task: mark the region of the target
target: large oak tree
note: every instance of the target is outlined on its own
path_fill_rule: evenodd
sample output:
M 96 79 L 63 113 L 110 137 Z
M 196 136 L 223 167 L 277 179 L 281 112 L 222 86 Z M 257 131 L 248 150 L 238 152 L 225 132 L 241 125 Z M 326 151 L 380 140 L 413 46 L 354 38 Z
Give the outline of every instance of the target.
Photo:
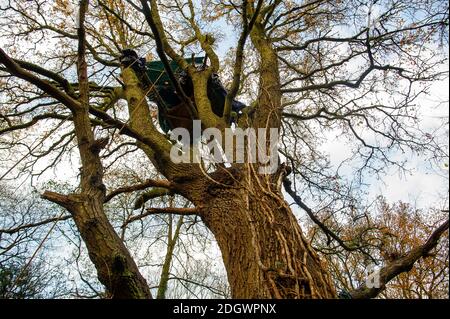
M 1 143 L 8 146 L 4 161 L 26 148 L 25 155 L 2 173 L 3 179 L 19 165 L 21 170 L 34 176 L 61 162 L 63 157 L 76 150 L 80 160 L 79 189 L 70 195 L 48 191 L 41 196 L 67 209 L 85 243 L 100 280 L 112 298 L 151 298 L 150 289 L 130 253 L 106 216 L 104 205 L 118 194 L 144 191 L 135 206 L 142 207 L 147 199 L 170 194 L 183 197 L 192 203 L 192 207 L 147 208 L 145 212 L 131 218 L 138 219 L 154 214 L 198 215 L 213 234 L 221 251 L 233 298 L 336 298 L 337 293 L 325 262 L 309 243 L 283 193 L 283 188 L 331 240 L 347 251 L 364 251 L 364 246 L 357 238 L 343 239 L 325 224 L 305 202 L 304 196 L 327 204 L 326 209 L 333 216 L 345 210 L 356 211 L 361 195 L 355 185 L 374 175 L 382 175 L 390 166 L 405 170 L 405 163 L 398 159 L 398 152 L 412 152 L 439 160 L 448 156 L 440 140 L 420 125 L 420 106 L 416 101 L 428 86 L 447 75 L 441 68 L 447 60 L 439 45 L 448 41 L 448 4 L 444 1 L 388 0 L 384 1 L 328 0 L 287 1 L 231 1 L 83 0 L 79 1 L 59 0 L 53 1 L 2 1 L 0 7 L 1 47 L 0 51 L 1 75 Z M 174 143 L 159 130 L 154 110 L 147 96 L 149 92 L 133 69 L 120 64 L 119 58 L 124 48 L 132 48 L 148 59 L 161 60 L 175 90 L 194 120 L 200 119 L 204 128 L 216 128 L 224 132 L 234 116 L 230 105 L 237 96 L 248 104 L 235 125 L 241 128 L 275 128 L 280 130 L 279 152 L 283 162 L 273 174 L 260 174 L 260 165 L 248 162 L 225 165 L 204 161 L 200 163 L 174 163 L 169 156 Z M 381 288 L 362 286 L 349 294 L 354 298 L 376 297 L 387 282 L 429 253 L 448 227 L 448 220 L 432 233 L 427 241 L 387 264 L 381 271 Z M 113 188 L 104 181 L 117 159 L 146 156 L 146 164 L 158 173 L 159 178 L 142 177 L 142 182 Z M 322 146 L 335 133 L 352 143 L 351 157 L 355 164 L 354 180 L 348 181 L 331 167 Z M 222 117 L 213 112 L 207 90 L 209 77 L 220 71 L 228 90 Z M 193 95 L 187 97 L 169 66 L 169 60 L 176 61 L 193 81 Z M 193 54 L 207 57 L 204 67 L 189 64 L 184 58 Z M 223 40 L 237 41 L 223 59 L 217 50 Z M 225 25 L 237 33 L 236 39 L 219 29 Z M 27 140 L 27 133 L 37 137 L 36 141 Z

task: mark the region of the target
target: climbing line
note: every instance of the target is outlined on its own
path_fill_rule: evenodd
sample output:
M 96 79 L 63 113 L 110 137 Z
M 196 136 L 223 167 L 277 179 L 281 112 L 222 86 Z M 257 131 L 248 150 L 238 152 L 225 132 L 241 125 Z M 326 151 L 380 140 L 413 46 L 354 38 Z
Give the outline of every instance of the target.
M 161 78 L 164 73 L 164 70 L 162 70 L 154 83 L 149 79 L 149 80 L 152 85 L 145 91 L 144 92 L 144 96 L 138 101 L 137 105 L 140 105 L 146 98 L 148 93 L 155 88 L 157 81 Z M 119 130 L 120 131 L 128 124 L 132 117 L 134 115 L 138 108 L 136 107 L 130 114 L 128 119 L 124 122 L 122 126 Z M 132 64 L 130 64 L 130 65 L 125 68 L 127 68 L 131 67 Z M 132 63 L 134 63 L 138 60 L 136 60 Z M 157 92 L 157 90 L 154 91 Z

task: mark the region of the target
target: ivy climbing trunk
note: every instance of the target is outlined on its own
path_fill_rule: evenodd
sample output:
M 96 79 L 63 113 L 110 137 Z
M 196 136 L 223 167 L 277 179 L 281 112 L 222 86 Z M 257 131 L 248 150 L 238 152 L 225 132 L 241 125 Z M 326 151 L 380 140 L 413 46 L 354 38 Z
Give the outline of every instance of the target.
M 280 189 L 271 182 L 267 183 L 267 176 L 239 177 L 235 174 L 231 177 L 230 171 L 214 176 L 216 182 L 205 182 L 203 189 L 196 185 L 197 190 L 192 189 L 192 198 L 197 207 L 202 207 L 200 213 L 204 222 L 214 235 L 221 250 L 233 298 L 293 298 L 298 299 L 321 298 L 336 298 L 334 286 L 324 264 L 311 247 L 303 235 L 299 224 L 289 206 L 283 198 Z
M 131 127 L 152 142 L 147 145 L 140 143 L 136 144 L 143 150 L 157 170 L 169 180 L 171 192 L 184 196 L 194 204 L 196 212 L 212 232 L 220 247 L 232 292 L 232 298 L 336 298 L 333 284 L 325 266 L 304 237 L 296 219 L 282 195 L 281 186 L 286 170 L 281 166 L 276 173 L 268 175 L 256 174 L 258 168 L 249 163 L 233 163 L 229 169 L 220 164 L 214 173 L 207 173 L 200 163 L 174 163 L 169 156 L 172 145 L 156 128 L 151 118 L 145 90 L 132 68 L 122 67 L 122 78 L 125 85 L 124 96 L 127 101 Z M 254 129 L 279 129 L 281 125 L 281 94 L 277 55 L 264 33 L 261 23 L 257 22 L 251 34 L 252 41 L 260 56 L 260 87 L 258 97 L 254 104 L 253 115 L 249 116 L 245 124 Z M 207 71 L 199 71 L 191 74 L 194 88 L 194 101 L 203 124 L 207 127 L 223 128 L 228 125 L 211 116 L 212 112 L 206 89 Z

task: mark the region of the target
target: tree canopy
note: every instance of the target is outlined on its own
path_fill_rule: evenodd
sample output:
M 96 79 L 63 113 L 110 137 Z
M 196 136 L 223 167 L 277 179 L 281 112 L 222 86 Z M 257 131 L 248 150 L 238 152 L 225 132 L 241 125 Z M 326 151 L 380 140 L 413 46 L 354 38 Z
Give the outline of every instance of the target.
M 53 208 L 30 218 L 25 209 L 2 208 L 5 216 L 0 227 L 0 249 L 6 250 L 3 240 L 17 248 L 39 228 L 42 232 L 27 251 L 39 250 L 53 230 L 75 246 L 71 259 L 83 291 L 70 292 L 75 297 L 141 298 L 166 297 L 167 293 L 184 297 L 283 298 L 337 298 L 342 289 L 351 298 L 393 297 L 397 298 L 442 297 L 448 289 L 448 260 L 441 237 L 448 236 L 448 188 L 443 188 L 425 208 L 414 207 L 414 203 L 390 203 L 373 195 L 373 185 L 381 185 L 384 178 L 393 172 L 406 176 L 415 171 L 418 158 L 427 163 L 426 171 L 448 183 L 448 115 L 440 116 L 448 108 L 448 100 L 429 95 L 439 86 L 448 87 L 448 2 L 439 0 L 244 0 L 240 1 L 194 0 L 96 0 L 18 1 L 0 0 L 0 181 L 11 199 L 19 191 L 28 200 L 27 185 L 38 188 L 42 201 Z M 277 148 L 258 152 L 258 160 L 274 153 L 278 164 L 275 171 L 260 173 L 261 163 L 250 162 L 246 149 L 244 161 L 217 162 L 205 155 L 199 162 L 179 163 L 172 159 L 173 149 L 180 146 L 161 123 L 161 108 L 150 97 L 156 90 L 134 67 L 121 61 L 124 50 L 134 50 L 139 58 L 160 63 L 168 86 L 180 105 L 171 115 L 201 121 L 201 130 L 214 129 L 225 136 L 225 130 L 256 129 L 258 138 L 270 135 L 257 129 L 274 129 L 279 133 Z M 225 146 L 223 139 L 210 135 L 199 141 L 201 155 Z M 226 90 L 220 108 L 209 90 L 212 77 L 218 75 Z M 376 265 L 381 283 L 376 287 L 367 286 L 365 270 L 368 265 Z M 208 265 L 220 261 L 219 274 L 208 274 Z M 159 260 L 158 276 L 149 271 L 154 260 Z M 184 73 L 183 78 L 169 66 L 175 62 Z M 196 143 L 190 143 L 186 153 L 195 152 Z M 201 57 L 204 63 L 194 63 L 189 59 Z M 254 145 L 259 151 L 268 141 Z M 80 268 L 81 255 L 88 266 Z M 232 152 L 236 157 L 241 150 L 235 146 Z M 9 236 L 23 236 L 12 242 Z M 237 109 L 235 100 L 244 102 Z

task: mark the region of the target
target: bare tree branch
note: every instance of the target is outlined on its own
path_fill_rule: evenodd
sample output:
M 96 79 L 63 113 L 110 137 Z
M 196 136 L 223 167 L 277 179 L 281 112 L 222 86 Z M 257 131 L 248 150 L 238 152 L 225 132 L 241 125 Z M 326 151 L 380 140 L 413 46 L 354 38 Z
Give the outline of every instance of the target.
M 71 97 L 65 93 L 61 91 L 54 86 L 43 80 L 31 73 L 27 71 L 21 67 L 12 59 L 0 48 L 0 62 L 5 65 L 5 66 L 11 74 L 29 82 L 35 85 L 39 88 L 53 97 L 68 107 L 69 109 L 74 110 L 80 106 L 79 102 L 75 100 Z
M 51 218 L 44 220 L 38 222 L 21 225 L 13 228 L 4 229 L 0 229 L 0 234 L 4 233 L 7 234 L 13 234 L 25 229 L 32 228 L 48 224 L 54 222 L 59 221 L 63 221 L 72 218 L 72 216 L 70 215 L 63 215 L 65 216 Z
M 134 216 L 125 221 L 121 228 L 125 227 L 129 224 L 135 221 L 139 220 L 143 218 L 151 215 L 164 214 L 170 214 L 186 216 L 187 215 L 198 215 L 199 213 L 198 209 L 196 208 L 184 208 L 172 207 L 168 207 L 166 208 L 151 208 L 147 209 L 145 213 Z
M 424 244 L 411 250 L 410 252 L 388 264 L 379 271 L 379 276 L 380 284 L 378 288 L 374 287 L 370 288 L 365 284 L 350 293 L 351 297 L 354 299 L 367 299 L 374 298 L 385 289 L 387 283 L 401 273 L 410 271 L 414 265 L 415 262 L 422 258 L 427 257 L 432 249 L 435 248 L 444 232 L 448 230 L 449 226 L 449 221 L 448 219 L 435 230 Z
M 149 187 L 158 187 L 162 188 L 169 189 L 173 186 L 172 185 L 169 181 L 165 180 L 157 180 L 149 179 L 142 183 L 129 186 L 127 186 L 116 189 L 110 193 L 106 196 L 104 202 L 106 203 L 116 196 L 124 193 L 128 193 L 140 190 L 142 190 Z

